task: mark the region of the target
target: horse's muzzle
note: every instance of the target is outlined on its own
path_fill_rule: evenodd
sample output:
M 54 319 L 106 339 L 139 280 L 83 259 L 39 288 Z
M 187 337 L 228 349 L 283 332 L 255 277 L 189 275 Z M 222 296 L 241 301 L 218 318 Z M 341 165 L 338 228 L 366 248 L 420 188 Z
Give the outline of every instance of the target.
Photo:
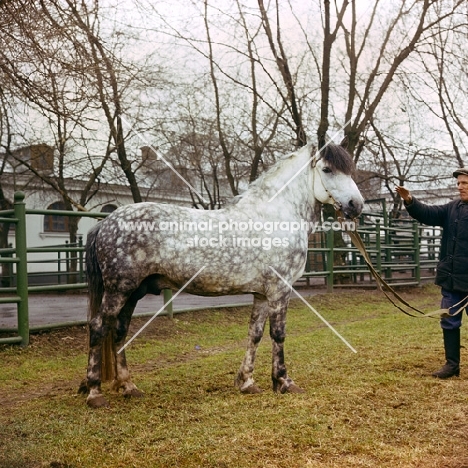
M 346 219 L 353 219 L 359 216 L 361 213 L 363 209 L 364 204 L 362 200 L 351 199 L 346 206 L 341 205 L 341 210 Z

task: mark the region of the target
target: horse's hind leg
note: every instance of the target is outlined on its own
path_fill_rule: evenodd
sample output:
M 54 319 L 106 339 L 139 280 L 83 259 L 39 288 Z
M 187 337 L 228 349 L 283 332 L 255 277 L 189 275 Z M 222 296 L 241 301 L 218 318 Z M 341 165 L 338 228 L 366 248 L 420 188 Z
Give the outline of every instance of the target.
M 269 319 L 270 323 L 270 336 L 272 340 L 272 371 L 273 391 L 283 393 L 303 393 L 303 389 L 298 386 L 288 377 L 284 357 L 285 325 L 286 327 L 286 315 L 289 298 L 289 293 L 287 296 L 271 304 Z
M 125 352 L 125 349 L 120 350 L 124 344 L 133 312 L 136 306 L 138 300 L 135 296 L 131 296 L 121 310 L 117 318 L 115 334 L 115 342 L 117 351 L 116 360 L 116 375 L 111 387 L 118 392 L 122 388 L 124 397 L 141 397 L 143 394 L 130 379 L 130 374 L 127 367 Z
M 261 391 L 254 382 L 253 375 L 255 359 L 258 345 L 263 335 L 265 323 L 268 316 L 269 310 L 267 301 L 258 297 L 254 297 L 254 302 L 249 325 L 248 342 L 247 349 L 242 363 L 235 381 L 235 385 L 240 389 L 242 393 L 260 393 Z
M 124 305 L 128 296 L 121 293 L 112 293 L 104 292 L 101 305 L 98 314 L 89 321 L 89 355 L 88 362 L 87 377 L 85 386 L 89 392 L 87 399 L 87 404 L 92 407 L 97 407 L 108 406 L 108 402 L 103 396 L 101 390 L 101 383 L 104 369 L 105 359 L 103 365 L 103 345 L 106 338 L 110 336 L 109 345 L 111 348 L 111 356 L 115 351 L 114 332 L 115 330 L 116 318 Z M 108 364 L 113 368 L 108 370 L 115 374 L 115 361 Z M 84 386 L 83 383 L 80 389 L 81 392 Z

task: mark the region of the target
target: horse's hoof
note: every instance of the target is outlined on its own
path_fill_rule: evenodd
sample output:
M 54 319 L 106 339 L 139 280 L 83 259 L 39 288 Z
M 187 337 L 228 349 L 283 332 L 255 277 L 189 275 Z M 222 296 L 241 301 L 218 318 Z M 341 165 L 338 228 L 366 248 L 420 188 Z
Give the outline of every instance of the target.
M 109 402 L 101 395 L 99 395 L 92 398 L 88 398 L 86 402 L 89 407 L 93 408 L 110 407 Z
M 241 389 L 241 393 L 246 394 L 257 394 L 262 393 L 262 391 L 257 385 L 253 384 L 243 389 Z
M 293 393 L 295 394 L 304 393 L 304 390 L 293 382 L 291 379 L 288 379 L 282 383 L 282 385 L 280 381 L 274 381 L 273 388 L 274 392 L 283 394 L 288 393 Z
M 303 393 L 306 391 L 294 383 L 293 383 L 287 387 L 284 391 L 282 389 L 281 393 L 291 393 L 298 394 Z
M 138 389 L 137 388 L 133 388 L 133 389 L 126 391 L 123 392 L 124 399 L 125 398 L 129 398 L 133 397 L 138 398 L 144 397 L 144 393 Z
M 80 394 L 85 394 L 89 393 L 88 384 L 87 386 L 87 381 L 85 378 L 80 384 L 77 393 Z

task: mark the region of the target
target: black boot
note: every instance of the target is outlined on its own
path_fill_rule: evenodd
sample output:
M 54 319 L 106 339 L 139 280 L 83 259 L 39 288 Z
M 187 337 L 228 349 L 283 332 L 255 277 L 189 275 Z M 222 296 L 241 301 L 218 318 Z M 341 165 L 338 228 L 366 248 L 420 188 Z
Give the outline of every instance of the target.
M 446 379 L 455 376 L 459 376 L 460 352 L 460 328 L 455 329 L 443 329 L 443 334 L 446 362 L 446 363 L 442 368 L 432 374 L 435 378 Z

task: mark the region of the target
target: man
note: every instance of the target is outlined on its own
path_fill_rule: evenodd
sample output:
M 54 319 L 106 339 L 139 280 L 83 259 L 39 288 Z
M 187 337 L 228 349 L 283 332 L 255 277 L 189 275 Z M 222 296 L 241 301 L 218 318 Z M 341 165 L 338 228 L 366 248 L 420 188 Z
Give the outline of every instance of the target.
M 453 175 L 457 180 L 457 187 L 461 198 L 441 206 L 429 206 L 419 201 L 404 187 L 396 187 L 396 191 L 402 198 L 409 214 L 415 219 L 425 224 L 435 226 L 441 226 L 443 231 L 435 283 L 441 287 L 442 297 L 441 308 L 450 309 L 450 313 L 454 314 L 463 304 L 467 313 L 468 313 L 468 251 L 468 168 L 462 168 L 455 171 Z M 442 368 L 432 374 L 435 377 L 444 379 L 459 375 L 460 355 L 460 331 L 462 316 L 462 312 L 450 317 L 441 319 L 446 362 Z M 457 307 L 453 306 L 462 301 Z

